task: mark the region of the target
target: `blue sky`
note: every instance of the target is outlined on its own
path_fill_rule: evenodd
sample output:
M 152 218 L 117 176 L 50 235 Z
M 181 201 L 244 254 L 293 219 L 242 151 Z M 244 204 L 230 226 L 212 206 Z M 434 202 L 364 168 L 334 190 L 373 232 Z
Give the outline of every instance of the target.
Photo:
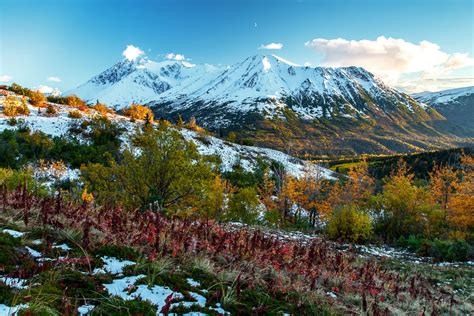
M 282 50 L 267 50 L 299 64 L 334 66 L 354 64 L 366 67 L 391 84 L 408 91 L 429 90 L 474 84 L 473 0 L 398 0 L 341 0 L 249 1 L 112 0 L 97 1 L 87 0 L 0 0 L 0 79 L 4 82 L 17 82 L 32 87 L 44 85 L 65 90 L 75 87 L 123 58 L 122 52 L 128 44 L 138 47 L 152 60 L 161 60 L 169 53 L 182 54 L 193 63 L 232 64 L 249 55 L 264 52 L 257 47 L 271 43 L 282 44 Z

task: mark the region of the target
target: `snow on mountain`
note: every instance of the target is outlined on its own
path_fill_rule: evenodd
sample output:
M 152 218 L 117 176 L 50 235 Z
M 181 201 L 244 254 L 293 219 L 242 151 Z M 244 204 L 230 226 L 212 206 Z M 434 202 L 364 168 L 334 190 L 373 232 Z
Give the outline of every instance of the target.
M 293 157 L 277 150 L 251 146 L 247 146 L 230 143 L 209 135 L 204 135 L 185 129 L 179 129 L 184 138 L 195 143 L 199 152 L 203 155 L 216 155 L 220 157 L 222 161 L 222 171 L 230 171 L 239 162 L 245 170 L 251 170 L 256 166 L 257 158 L 261 158 L 274 161 L 282 164 L 289 174 L 298 177 L 302 176 L 307 169 L 313 172 L 319 172 L 324 177 L 330 179 L 334 178 L 333 172 L 329 170 Z M 47 115 L 43 109 L 42 113 L 38 113 L 38 108 L 28 105 L 31 113 L 27 116 L 18 116 L 16 125 L 10 125 L 10 118 L 5 116 L 2 111 L 4 96 L 0 96 L 0 132 L 7 129 L 15 129 L 20 126 L 26 125 L 35 131 L 41 131 L 52 136 L 59 136 L 67 134 L 70 126 L 79 119 L 69 118 L 69 113 L 78 109 L 62 105 L 53 104 L 57 110 L 57 114 L 53 116 Z M 130 122 L 129 118 L 115 114 L 107 114 L 108 118 L 121 125 L 129 132 L 126 133 L 132 133 L 137 123 Z M 88 113 L 83 113 L 85 119 L 98 115 L 92 108 Z
M 128 106 L 132 103 L 146 103 L 155 100 L 157 96 L 170 89 L 180 84 L 189 84 L 198 80 L 206 74 L 215 72 L 218 68 L 208 65 L 194 65 L 186 61 L 167 60 L 159 62 L 155 62 L 145 58 L 140 58 L 132 61 L 125 59 L 91 79 L 84 84 L 76 88 L 65 93 L 66 95 L 71 94 L 75 94 L 91 103 L 98 101 L 105 103 L 117 109 Z
M 225 127 L 233 122 L 229 114 L 238 114 L 259 113 L 266 117 L 281 116 L 282 110 L 288 107 L 303 119 L 329 118 L 334 116 L 361 117 L 371 114 L 383 115 L 392 108 L 401 106 L 413 112 L 413 105 L 422 106 L 416 101 L 392 88 L 388 87 L 363 68 L 355 67 L 330 68 L 301 66 L 274 55 L 259 55 L 247 57 L 242 61 L 223 69 L 208 65 L 192 65 L 185 61 L 170 61 L 154 62 L 144 58 L 132 62 L 127 60 L 120 62 L 69 93 L 74 93 L 91 102 L 98 100 L 116 108 L 121 108 L 133 102 L 147 103 L 169 114 L 191 112 L 196 116 L 201 115 L 205 125 L 209 127 Z M 211 117 L 206 117 L 211 112 Z
M 428 104 L 439 105 L 445 103 L 451 102 L 460 97 L 470 96 L 474 94 L 474 86 L 470 86 L 472 87 L 467 87 L 452 89 L 436 92 L 426 92 L 416 93 L 412 95 L 415 98 L 420 101 Z

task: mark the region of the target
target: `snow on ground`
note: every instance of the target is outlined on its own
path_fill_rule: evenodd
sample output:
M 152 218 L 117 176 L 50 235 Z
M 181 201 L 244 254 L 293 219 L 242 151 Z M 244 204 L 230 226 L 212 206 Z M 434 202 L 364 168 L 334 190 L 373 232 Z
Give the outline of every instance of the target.
M 25 233 L 14 230 L 8 229 L 3 229 L 3 233 L 6 233 L 10 235 L 15 238 L 19 238 L 23 236 L 24 234 Z
M 1 282 L 10 287 L 20 289 L 25 289 L 27 288 L 28 280 L 19 278 L 11 277 L 0 277 L 0 282 Z
M 81 316 L 86 315 L 91 312 L 95 307 L 95 305 L 90 305 L 86 304 L 78 307 L 78 314 Z
M 169 295 L 173 295 L 173 298 L 178 299 L 182 299 L 184 296 L 180 293 L 172 291 L 169 287 L 156 285 L 150 287 L 145 284 L 140 284 L 136 285 L 137 281 L 145 277 L 145 275 L 140 275 L 136 276 L 131 276 L 113 280 L 111 284 L 104 284 L 104 286 L 110 294 L 118 296 L 125 300 L 131 300 L 141 298 L 139 299 L 145 300 L 159 307 L 159 309 L 166 304 L 166 299 Z
M 147 301 L 156 306 L 159 314 L 162 307 L 166 305 L 166 301 L 167 297 L 171 297 L 174 300 L 185 300 L 171 304 L 170 308 L 181 306 L 189 308 L 194 305 L 205 307 L 207 303 L 207 299 L 201 294 L 194 292 L 187 292 L 195 301 L 186 301 L 185 297 L 182 293 L 173 291 L 169 287 L 157 285 L 150 286 L 146 284 L 137 284 L 146 276 L 141 274 L 136 276 L 129 276 L 118 279 L 114 279 L 111 283 L 103 285 L 109 293 L 110 295 L 114 295 L 126 300 L 142 299 Z M 222 314 L 228 314 L 221 306 L 219 303 L 214 307 L 208 307 Z M 189 278 L 187 280 L 189 284 L 195 287 L 200 286 L 200 283 Z M 195 315 L 197 313 L 193 312 L 191 314 Z
M 62 243 L 64 244 L 54 245 L 51 247 L 54 248 L 60 249 L 64 251 L 70 251 L 72 248 L 67 245 L 68 244 Z
M 104 261 L 104 266 L 101 268 L 97 268 L 92 272 L 95 274 L 100 273 L 104 273 L 119 274 L 123 273 L 123 269 L 127 266 L 133 265 L 137 263 L 127 260 L 120 260 L 116 258 L 112 257 L 105 256 L 100 258 Z
M 199 287 L 201 286 L 200 282 L 196 281 L 195 280 L 191 278 L 187 278 L 186 280 L 190 286 L 195 287 Z
M 0 315 L 3 316 L 9 316 L 16 315 L 19 310 L 27 307 L 27 305 L 25 304 L 21 304 L 11 307 L 4 304 L 0 304 Z
M 42 257 L 42 254 L 39 252 L 27 246 L 25 247 L 29 253 L 31 257 L 35 258 L 39 258 Z
M 271 149 L 259 147 L 234 144 L 212 136 L 202 136 L 192 130 L 182 129 L 180 131 L 185 139 L 194 142 L 197 146 L 199 152 L 204 155 L 216 155 L 221 157 L 223 171 L 231 171 L 234 165 L 240 162 L 245 170 L 252 170 L 256 164 L 257 158 L 269 159 L 282 164 L 290 175 L 301 178 L 307 169 L 314 173 L 319 172 L 323 178 L 334 179 L 334 173 L 329 170 L 288 155 L 279 151 Z

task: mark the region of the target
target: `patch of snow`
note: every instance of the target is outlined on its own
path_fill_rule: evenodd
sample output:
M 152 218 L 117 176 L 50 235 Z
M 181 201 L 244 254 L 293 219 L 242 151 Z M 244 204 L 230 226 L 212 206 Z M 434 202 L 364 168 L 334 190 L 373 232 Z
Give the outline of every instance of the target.
M 25 247 L 31 256 L 31 257 L 35 258 L 39 258 L 43 255 L 41 253 L 27 246 Z
M 95 274 L 100 273 L 104 273 L 119 274 L 123 273 L 123 269 L 124 267 L 136 264 L 137 263 L 132 261 L 126 260 L 122 260 L 112 257 L 105 256 L 101 258 L 104 262 L 104 266 L 102 268 L 98 268 L 94 269 L 93 273 Z
M 91 312 L 95 307 L 95 305 L 91 305 L 87 304 L 78 307 L 78 314 L 82 316 L 82 315 L 86 315 Z
M 18 312 L 20 310 L 29 306 L 25 304 L 21 304 L 14 306 L 11 307 L 4 304 L 0 304 L 0 315 L 5 316 L 9 316 L 16 315 Z
M 15 238 L 19 238 L 23 236 L 24 234 L 25 233 L 14 230 L 8 229 L 3 229 L 3 233 L 9 234 L 10 235 Z
M 180 293 L 172 291 L 169 287 L 156 285 L 149 287 L 143 284 L 137 285 L 135 283 L 146 276 L 144 275 L 125 277 L 121 279 L 115 279 L 111 284 L 104 284 L 104 286 L 110 294 L 118 296 L 125 300 L 131 300 L 139 298 L 145 300 L 158 307 L 158 309 L 166 304 L 166 298 L 173 293 L 173 299 L 181 299 L 185 297 Z
M 28 280 L 19 278 L 9 277 L 0 277 L 0 282 L 1 282 L 10 287 L 20 289 L 25 289 L 27 288 Z
M 65 243 L 58 245 L 53 245 L 52 248 L 55 248 L 60 249 L 64 251 L 69 251 L 73 248 L 70 247 Z
M 196 281 L 195 280 L 191 278 L 187 278 L 186 280 L 189 285 L 193 287 L 199 287 L 201 286 L 200 282 Z

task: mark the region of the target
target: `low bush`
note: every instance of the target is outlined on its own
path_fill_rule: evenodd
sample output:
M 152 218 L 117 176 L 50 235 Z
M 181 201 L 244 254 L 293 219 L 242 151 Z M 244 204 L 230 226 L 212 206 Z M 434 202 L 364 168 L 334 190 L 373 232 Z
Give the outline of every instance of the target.
M 76 110 L 69 112 L 68 116 L 69 118 L 78 119 L 82 118 L 82 113 L 80 111 Z
M 124 114 L 134 120 L 146 120 L 153 121 L 153 113 L 150 108 L 139 104 L 132 104 L 129 108 L 124 110 Z
M 57 110 L 56 109 L 53 105 L 49 104 L 47 107 L 46 112 L 47 115 L 52 116 L 56 115 L 57 114 Z
M 363 243 L 369 240 L 373 232 L 371 221 L 368 214 L 360 210 L 355 205 L 345 205 L 334 210 L 330 217 L 327 229 L 328 233 L 330 239 L 347 242 Z
M 28 108 L 27 103 L 25 98 L 18 99 L 17 97 L 13 96 L 7 96 L 5 99 L 4 103 L 3 110 L 4 115 L 12 117 L 22 115 L 28 115 L 30 114 L 30 110 Z

